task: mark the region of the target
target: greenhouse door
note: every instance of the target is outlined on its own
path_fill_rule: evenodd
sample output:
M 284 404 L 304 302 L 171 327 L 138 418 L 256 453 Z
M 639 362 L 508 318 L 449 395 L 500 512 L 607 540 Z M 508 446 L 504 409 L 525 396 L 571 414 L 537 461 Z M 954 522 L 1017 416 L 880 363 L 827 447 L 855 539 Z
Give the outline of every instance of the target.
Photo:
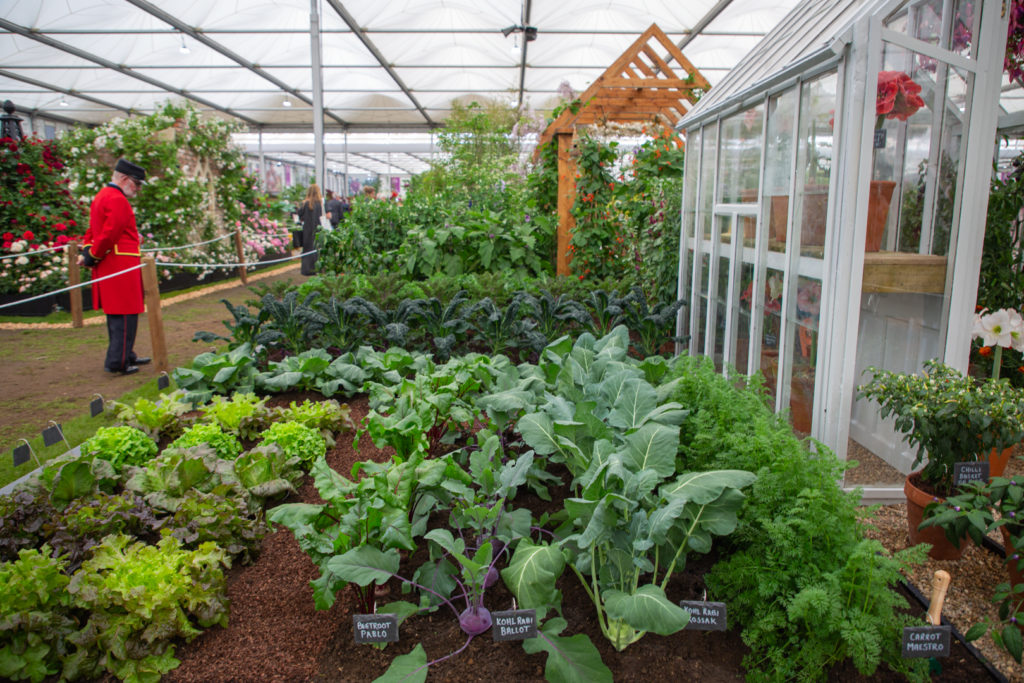
M 755 252 L 753 241 L 756 234 L 757 205 L 717 204 L 714 213 L 714 230 L 710 240 L 702 240 L 699 246 L 700 256 L 696 261 L 693 291 L 699 292 L 699 317 L 696 321 L 700 343 L 695 351 L 713 358 L 718 369 L 722 370 L 726 364 L 734 366 L 742 373 L 748 374 L 751 342 L 751 312 L 749 296 L 746 300 L 741 299 L 740 284 L 745 273 L 748 280 L 753 270 Z

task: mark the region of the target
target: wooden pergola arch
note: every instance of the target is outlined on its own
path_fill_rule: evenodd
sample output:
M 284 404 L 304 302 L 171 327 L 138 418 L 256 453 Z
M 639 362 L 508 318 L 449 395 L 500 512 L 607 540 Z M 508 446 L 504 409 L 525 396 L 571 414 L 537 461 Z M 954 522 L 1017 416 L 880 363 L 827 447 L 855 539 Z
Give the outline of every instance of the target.
M 618 59 L 579 96 L 580 106 L 574 112 L 567 108 L 548 126 L 541 136 L 534 154 L 535 161 L 543 145 L 556 140 L 558 153 L 558 207 L 559 221 L 557 237 L 556 272 L 560 275 L 569 275 L 568 247 L 574 222 L 571 212 L 576 192 L 576 164 L 571 155 L 577 127 L 612 122 L 659 121 L 668 125 L 676 124 L 699 98 L 692 91 L 710 89 L 710 84 L 657 25 L 652 24 Z M 673 59 L 678 65 L 682 77 L 668 65 Z M 659 45 L 669 52 L 663 59 L 658 53 Z

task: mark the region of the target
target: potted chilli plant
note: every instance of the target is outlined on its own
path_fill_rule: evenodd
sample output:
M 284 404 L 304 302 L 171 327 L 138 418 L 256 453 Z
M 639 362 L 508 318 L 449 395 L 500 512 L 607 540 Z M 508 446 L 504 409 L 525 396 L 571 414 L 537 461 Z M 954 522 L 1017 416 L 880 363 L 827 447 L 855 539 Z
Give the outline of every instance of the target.
M 961 550 L 948 542 L 939 529 L 919 530 L 924 508 L 929 502 L 952 495 L 954 464 L 986 457 L 994 448 L 1001 450 L 1019 441 L 1024 433 L 1024 394 L 1012 387 L 1006 379 L 977 380 L 935 360 L 925 361 L 925 374 L 909 374 L 869 368 L 872 380 L 860 388 L 860 395 L 879 403 L 882 418 L 894 416 L 896 430 L 904 434 L 904 441 L 918 449 L 913 467 L 926 463 L 921 470 L 907 476 L 904 490 L 908 500 L 908 522 L 911 545 L 926 541 L 933 546 L 929 554 L 935 559 L 958 559 Z
M 977 481 L 964 485 L 962 493 L 946 500 L 933 502 L 927 506 L 923 526 L 942 530 L 950 542 L 958 545 L 963 538 L 970 537 L 975 543 L 982 544 L 984 536 L 997 529 L 1001 532 L 1006 550 L 1005 560 L 1010 582 L 995 586 L 993 602 L 998 603 L 998 621 L 993 624 L 988 618 L 973 626 L 966 634 L 967 641 L 979 638 L 991 627 L 993 640 L 1008 651 L 1019 664 L 1022 660 L 1023 643 L 1020 631 L 1024 622 L 1024 557 L 1024 481 L 1015 477 L 996 477 L 988 482 Z

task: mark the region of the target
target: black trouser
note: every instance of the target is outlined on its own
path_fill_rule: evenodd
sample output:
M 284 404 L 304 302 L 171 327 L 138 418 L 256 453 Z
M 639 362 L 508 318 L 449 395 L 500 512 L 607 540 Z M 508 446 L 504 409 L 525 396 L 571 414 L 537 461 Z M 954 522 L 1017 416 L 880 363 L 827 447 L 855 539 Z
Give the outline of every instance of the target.
M 105 363 L 107 370 L 117 371 L 123 370 L 134 363 L 136 356 L 133 349 L 138 325 L 138 314 L 109 314 L 106 316 L 109 342 Z
M 309 252 L 315 249 L 316 237 L 316 226 L 310 225 L 304 225 L 302 235 L 302 247 L 303 252 Z M 316 274 L 317 253 L 311 253 L 302 257 L 300 271 L 303 276 L 311 276 Z

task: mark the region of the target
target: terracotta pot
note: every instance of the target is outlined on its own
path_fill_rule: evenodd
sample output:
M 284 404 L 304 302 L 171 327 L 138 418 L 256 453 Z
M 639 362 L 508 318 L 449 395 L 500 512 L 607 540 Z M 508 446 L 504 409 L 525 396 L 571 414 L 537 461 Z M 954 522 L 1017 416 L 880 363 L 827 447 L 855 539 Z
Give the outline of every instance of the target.
M 868 220 L 865 248 L 866 252 L 875 252 L 880 251 L 886 225 L 892 196 L 896 185 L 895 181 L 882 181 L 871 181 L 869 195 Z
M 995 477 L 1002 476 L 1014 450 L 1014 445 L 1004 449 L 1000 452 L 994 447 L 989 455 L 990 473 L 990 477 Z
M 904 491 L 907 501 L 907 509 L 909 544 L 913 546 L 923 543 L 929 543 L 932 547 L 928 554 L 932 559 L 941 560 L 956 560 L 961 557 L 963 549 L 970 539 L 963 539 L 959 549 L 950 542 L 941 528 L 931 527 L 921 530 L 917 529 L 923 520 L 923 509 L 933 501 L 933 496 L 916 486 L 920 481 L 921 472 L 914 472 L 906 477 Z

